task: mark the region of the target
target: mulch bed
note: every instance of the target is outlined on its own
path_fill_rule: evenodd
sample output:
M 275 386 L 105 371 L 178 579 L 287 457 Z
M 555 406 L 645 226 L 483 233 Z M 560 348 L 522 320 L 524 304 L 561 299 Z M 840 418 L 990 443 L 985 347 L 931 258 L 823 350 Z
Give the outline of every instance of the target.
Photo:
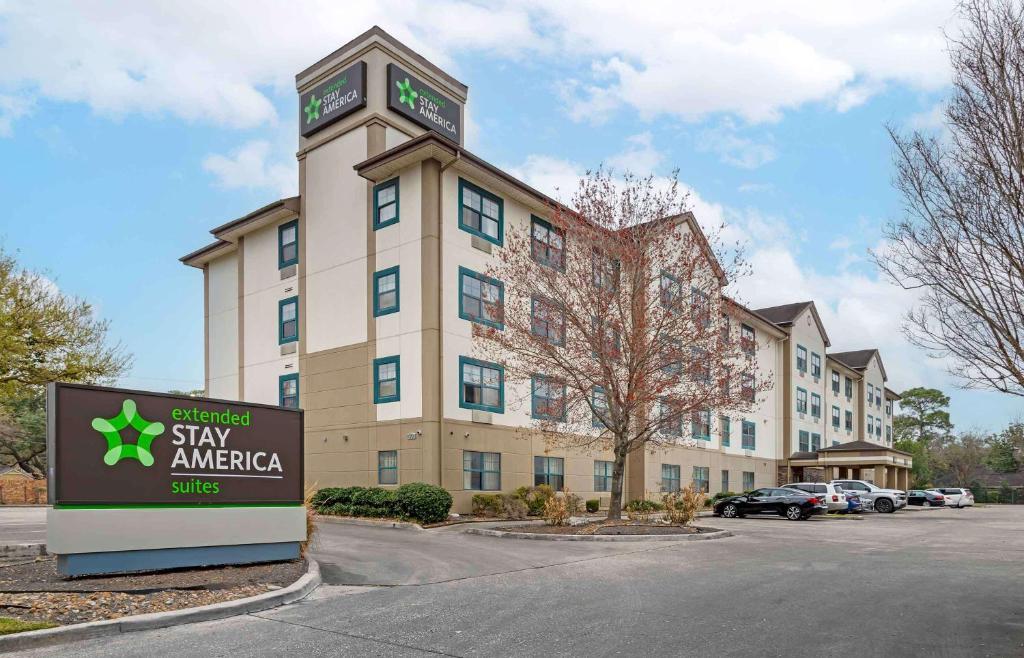
M 186 569 L 155 573 L 69 578 L 64 578 L 56 571 L 56 559 L 48 557 L 0 566 L 0 616 L 30 621 L 47 621 L 63 625 L 194 607 L 252 596 L 291 585 L 306 572 L 304 560 L 267 564 Z
M 563 526 L 535 525 L 495 528 L 500 531 L 535 534 L 591 535 L 674 535 L 707 533 L 716 531 L 716 529 L 691 526 L 682 526 L 659 524 L 624 522 L 624 523 L 608 525 L 597 523 L 578 526 Z

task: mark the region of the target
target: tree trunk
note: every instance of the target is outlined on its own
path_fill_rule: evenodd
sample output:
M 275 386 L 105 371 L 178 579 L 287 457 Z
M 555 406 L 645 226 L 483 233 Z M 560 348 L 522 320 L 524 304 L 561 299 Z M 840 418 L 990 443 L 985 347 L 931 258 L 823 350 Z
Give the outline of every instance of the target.
M 612 477 L 610 503 L 607 518 L 609 520 L 620 520 L 622 509 L 622 497 L 626 451 L 615 447 L 615 458 L 613 464 L 613 473 Z

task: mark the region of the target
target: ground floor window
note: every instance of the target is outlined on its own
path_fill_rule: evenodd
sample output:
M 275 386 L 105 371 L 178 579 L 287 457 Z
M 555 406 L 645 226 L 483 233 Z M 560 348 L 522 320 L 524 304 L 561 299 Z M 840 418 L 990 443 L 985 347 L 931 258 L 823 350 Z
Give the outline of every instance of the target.
M 564 462 L 563 458 L 557 457 L 552 457 L 534 456 L 534 463 L 535 486 L 545 484 L 550 486 L 557 491 L 561 491 L 564 487 Z
M 725 492 L 729 491 L 729 471 L 726 469 L 721 469 L 721 491 Z
M 605 461 L 595 460 L 594 465 L 594 492 L 611 492 L 613 468 L 613 462 L 609 461 Z
M 388 451 L 378 451 L 378 484 L 398 484 L 398 453 L 395 449 Z
M 674 492 L 680 490 L 680 465 L 662 464 L 661 490 L 665 492 Z
M 471 490 L 496 491 L 501 489 L 501 453 L 464 451 L 464 489 Z
M 744 471 L 742 474 L 743 486 L 743 491 L 751 491 L 754 487 L 754 472 L 748 472 Z
M 709 467 L 695 466 L 693 468 L 693 481 L 694 485 L 698 490 L 706 493 L 709 492 Z

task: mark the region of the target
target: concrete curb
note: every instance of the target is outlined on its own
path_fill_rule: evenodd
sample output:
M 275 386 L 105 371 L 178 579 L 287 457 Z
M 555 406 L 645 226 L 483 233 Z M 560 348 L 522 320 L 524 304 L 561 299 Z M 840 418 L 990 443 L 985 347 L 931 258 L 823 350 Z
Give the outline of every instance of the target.
M 600 541 L 623 542 L 658 541 L 690 541 L 713 540 L 733 536 L 731 532 L 726 530 L 718 530 L 704 534 L 674 535 L 556 535 L 532 533 L 512 532 L 479 528 L 471 528 L 464 530 L 464 534 L 470 534 L 503 538 L 554 541 Z
M 308 564 L 307 572 L 292 584 L 281 589 L 246 598 L 180 610 L 129 616 L 116 619 L 82 623 L 67 626 L 0 636 L 0 653 L 22 651 L 39 647 L 125 633 L 213 620 L 265 610 L 301 600 L 314 591 L 321 583 L 320 569 L 316 561 L 307 556 Z
M 351 517 L 339 517 L 316 515 L 315 522 L 325 522 L 334 524 L 364 526 L 370 527 L 404 529 L 424 531 L 425 529 L 417 523 L 387 520 L 379 520 Z
M 47 555 L 45 543 L 11 543 L 9 544 L 0 544 L 0 559 L 10 558 L 31 557 L 37 557 Z

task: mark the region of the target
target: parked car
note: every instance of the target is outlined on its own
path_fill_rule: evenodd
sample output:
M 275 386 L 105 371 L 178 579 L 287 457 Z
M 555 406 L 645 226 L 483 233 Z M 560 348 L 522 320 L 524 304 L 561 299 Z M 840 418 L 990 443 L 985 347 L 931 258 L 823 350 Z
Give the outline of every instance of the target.
M 929 490 L 930 491 L 942 494 L 945 498 L 945 504 L 950 507 L 961 508 L 974 505 L 974 496 L 970 489 L 962 488 L 934 488 Z
M 862 513 L 864 510 L 864 506 L 859 496 L 852 491 L 843 491 L 847 501 L 847 509 L 846 513 Z
M 784 485 L 785 488 L 790 488 L 804 491 L 813 495 L 824 497 L 826 500 L 828 512 L 846 512 L 848 507 L 845 494 L 841 488 L 829 483 L 817 482 L 799 482 Z
M 813 495 L 801 490 L 785 488 L 762 488 L 747 493 L 722 499 L 715 504 L 713 509 L 714 515 L 726 518 L 742 517 L 749 514 L 777 514 L 791 520 L 805 520 L 814 515 L 824 514 L 827 510 L 827 503 L 823 497 Z
M 858 494 L 863 502 L 867 501 L 874 510 L 883 513 L 891 513 L 906 506 L 907 502 L 906 492 L 901 490 L 878 487 L 872 483 L 862 480 L 832 480 L 831 484 L 840 486 L 844 492 L 852 491 Z
M 910 490 L 907 497 L 908 505 L 928 507 L 939 506 L 944 506 L 946 502 L 945 495 L 936 491 L 926 490 Z

